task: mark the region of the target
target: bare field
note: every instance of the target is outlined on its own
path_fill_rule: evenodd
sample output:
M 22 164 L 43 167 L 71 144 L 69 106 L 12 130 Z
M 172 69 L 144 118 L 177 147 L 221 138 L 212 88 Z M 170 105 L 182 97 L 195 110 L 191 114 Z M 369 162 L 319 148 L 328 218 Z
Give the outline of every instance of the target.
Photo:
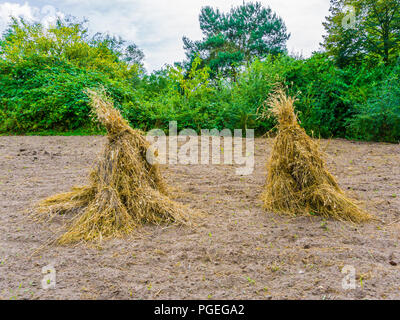
M 142 237 L 135 236 L 107 241 L 96 247 L 83 244 L 75 246 L 45 246 L 35 254 L 52 236 L 57 223 L 37 224 L 27 219 L 30 208 L 39 200 L 56 193 L 67 191 L 74 185 L 85 184 L 88 171 L 105 141 L 104 136 L 88 137 L 0 137 L 0 299 L 400 299 L 400 145 L 352 142 L 341 140 L 322 140 L 321 145 L 328 155 L 328 167 L 351 196 L 362 201 L 362 206 L 380 220 L 374 222 L 358 225 L 310 216 L 294 218 L 282 217 L 263 210 L 259 198 L 266 175 L 265 164 L 272 145 L 272 139 L 256 139 L 256 165 L 253 175 L 237 177 L 234 166 L 220 165 L 169 165 L 162 168 L 163 174 L 172 187 L 177 201 L 187 204 L 190 208 L 204 211 L 207 215 L 196 230 L 174 226 L 146 226 L 142 231 Z M 55 290 L 45 290 L 41 288 L 42 267 L 52 263 L 57 271 L 57 286 Z M 347 265 L 354 266 L 356 273 L 356 290 L 342 289 L 342 268 Z

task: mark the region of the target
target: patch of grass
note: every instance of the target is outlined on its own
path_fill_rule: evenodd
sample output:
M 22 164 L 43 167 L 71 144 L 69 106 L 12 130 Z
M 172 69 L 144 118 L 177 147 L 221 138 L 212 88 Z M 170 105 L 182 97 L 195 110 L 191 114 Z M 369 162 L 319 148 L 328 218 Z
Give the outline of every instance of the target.
M 274 263 L 275 264 L 273 264 L 269 267 L 272 272 L 276 272 L 280 270 L 280 266 L 279 265 Z
M 363 279 L 364 279 L 363 275 L 360 275 L 360 284 L 362 290 L 363 288 Z
M 102 135 L 106 135 L 106 131 L 104 129 L 94 128 L 83 128 L 74 130 L 69 131 L 51 130 L 46 130 L 36 131 L 21 133 L 12 132 L 0 133 L 0 136 L 81 136 Z
M 322 229 L 325 229 L 323 230 L 328 231 L 329 230 L 327 225 L 327 221 L 324 219 L 321 223 L 321 225 L 320 225 Z

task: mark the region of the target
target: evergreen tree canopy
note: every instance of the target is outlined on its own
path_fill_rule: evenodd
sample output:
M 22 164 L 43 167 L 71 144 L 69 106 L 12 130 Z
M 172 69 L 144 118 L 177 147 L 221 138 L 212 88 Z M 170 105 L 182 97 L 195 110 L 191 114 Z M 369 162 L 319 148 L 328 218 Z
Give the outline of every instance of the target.
M 286 42 L 290 36 L 287 32 L 285 24 L 281 18 L 272 12 L 271 8 L 265 8 L 258 2 L 254 3 L 246 3 L 238 7 L 234 7 L 227 13 L 222 13 L 219 9 L 215 9 L 209 6 L 203 7 L 199 17 L 200 27 L 204 35 L 202 40 L 198 41 L 191 41 L 187 37 L 183 37 L 184 47 L 188 59 L 192 61 L 195 55 L 199 54 L 204 63 L 209 65 L 214 74 L 220 72 L 234 76 L 236 72 L 236 66 L 245 62 L 249 62 L 256 57 L 262 58 L 270 54 L 275 55 L 286 52 Z

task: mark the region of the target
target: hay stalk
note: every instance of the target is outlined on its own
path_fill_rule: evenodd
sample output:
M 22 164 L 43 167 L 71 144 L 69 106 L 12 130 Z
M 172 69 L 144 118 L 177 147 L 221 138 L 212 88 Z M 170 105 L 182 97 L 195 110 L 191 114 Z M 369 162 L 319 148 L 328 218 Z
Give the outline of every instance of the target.
M 187 208 L 180 204 L 169 199 L 166 185 L 161 175 L 158 165 L 152 165 L 147 162 L 146 157 L 147 150 L 150 146 L 140 131 L 132 129 L 117 109 L 115 109 L 109 99 L 100 93 L 88 90 L 93 112 L 99 121 L 107 130 L 107 143 L 97 163 L 89 176 L 89 185 L 84 187 L 74 187 L 70 192 L 50 197 L 39 203 L 38 213 L 51 219 L 59 215 L 73 215 L 67 232 L 58 239 L 58 243 L 63 244 L 81 241 L 91 241 L 123 236 L 129 234 L 143 224 L 179 223 L 187 225 L 191 225 L 191 219 L 187 212 Z
M 371 219 L 370 215 L 358 207 L 355 201 L 348 198 L 340 188 L 336 180 L 325 167 L 324 156 L 316 142 L 307 135 L 304 129 L 300 127 L 294 109 L 295 99 L 286 95 L 280 88 L 268 101 L 271 114 L 278 119 L 278 133 L 275 139 L 271 155 L 267 165 L 268 173 L 264 191 L 261 196 L 265 209 L 278 213 L 294 216 L 301 214 L 316 214 L 326 217 L 332 217 L 339 220 L 351 221 L 357 223 Z

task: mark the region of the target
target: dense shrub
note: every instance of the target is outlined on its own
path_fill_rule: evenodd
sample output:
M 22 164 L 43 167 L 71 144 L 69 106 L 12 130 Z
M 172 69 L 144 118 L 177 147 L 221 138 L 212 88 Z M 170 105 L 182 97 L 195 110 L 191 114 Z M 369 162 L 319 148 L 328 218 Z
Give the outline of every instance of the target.
M 357 114 L 348 120 L 349 126 L 349 136 L 360 139 L 380 141 L 391 142 L 400 142 L 400 62 L 380 85 L 374 86 L 373 94 L 368 99 L 366 103 L 358 105 Z
M 103 86 L 110 92 L 117 104 L 121 104 L 126 93 L 123 84 L 112 81 L 99 72 L 82 70 L 65 61 L 61 61 L 54 58 L 32 56 L 27 60 L 16 63 L 0 61 L 0 80 L 1 84 L 0 95 L 0 132 L 6 132 L 21 133 L 29 131 L 53 130 L 66 131 L 84 127 L 89 125 L 90 110 L 87 97 L 83 90 L 87 88 Z
M 298 101 L 296 105 L 299 112 L 299 116 L 303 126 L 309 133 L 313 132 L 316 135 L 324 137 L 346 137 L 346 132 L 347 120 L 351 118 L 356 112 L 355 105 L 364 103 L 372 91 L 371 85 L 379 79 L 382 75 L 381 68 L 372 69 L 367 65 L 349 66 L 343 69 L 337 67 L 332 59 L 331 59 L 324 54 L 316 53 L 310 59 L 298 60 L 286 69 L 283 76 L 290 87 L 293 94 L 299 92 Z
M 111 94 L 119 108 L 124 102 L 133 100 L 133 87 L 139 81 L 140 65 L 126 62 L 126 57 L 121 47 L 121 40 L 104 35 L 97 35 L 91 38 L 87 35 L 87 31 L 83 23 L 66 20 L 58 20 L 55 26 L 46 29 L 40 24 L 29 24 L 22 20 L 13 20 L 0 41 L 0 132 L 12 133 L 37 132 L 45 130 L 66 131 L 94 125 L 89 121 L 90 111 L 87 98 L 84 92 L 85 88 L 103 87 Z

